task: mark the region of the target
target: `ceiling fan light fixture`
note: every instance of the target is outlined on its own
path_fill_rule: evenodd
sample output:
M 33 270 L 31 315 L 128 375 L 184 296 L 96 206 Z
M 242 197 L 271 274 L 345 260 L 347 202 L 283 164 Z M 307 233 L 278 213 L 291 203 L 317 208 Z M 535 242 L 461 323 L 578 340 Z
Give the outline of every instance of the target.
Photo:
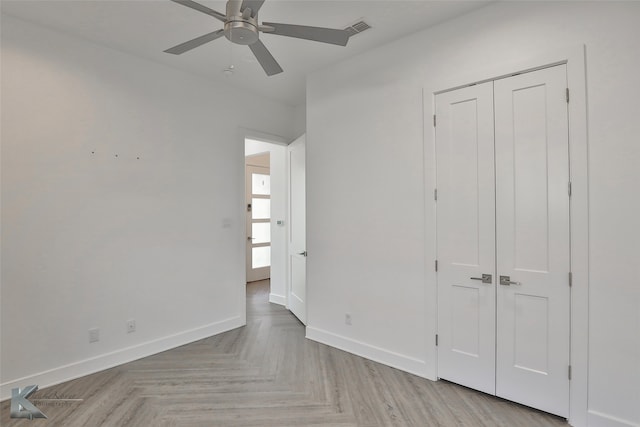
M 231 77 L 235 73 L 235 69 L 234 65 L 230 65 L 230 66 L 222 70 L 222 72 L 225 76 L 226 77 Z

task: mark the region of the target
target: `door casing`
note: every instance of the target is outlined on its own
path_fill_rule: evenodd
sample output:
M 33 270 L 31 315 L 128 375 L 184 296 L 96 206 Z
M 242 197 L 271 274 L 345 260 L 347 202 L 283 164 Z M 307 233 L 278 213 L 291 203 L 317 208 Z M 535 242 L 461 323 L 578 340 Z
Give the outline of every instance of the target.
M 450 90 L 565 63 L 567 67 L 567 85 L 571 97 L 568 105 L 569 121 L 569 136 L 570 180 L 572 184 L 572 196 L 570 201 L 572 290 L 571 295 L 571 357 L 572 378 L 570 382 L 570 406 L 569 423 L 576 425 L 586 425 L 588 416 L 588 293 L 589 283 L 588 268 L 589 215 L 588 206 L 588 145 L 586 88 L 585 45 L 578 45 L 551 51 L 526 52 L 522 59 L 497 61 L 480 69 L 453 69 L 440 80 L 433 80 L 423 87 L 424 135 L 424 183 L 426 207 L 425 212 L 425 303 L 425 329 L 427 336 L 425 343 L 425 377 L 437 380 L 437 350 L 435 344 L 435 337 L 437 329 L 437 289 L 434 265 L 436 258 L 435 202 L 433 198 L 435 186 L 435 129 L 433 125 L 435 108 L 435 95 Z

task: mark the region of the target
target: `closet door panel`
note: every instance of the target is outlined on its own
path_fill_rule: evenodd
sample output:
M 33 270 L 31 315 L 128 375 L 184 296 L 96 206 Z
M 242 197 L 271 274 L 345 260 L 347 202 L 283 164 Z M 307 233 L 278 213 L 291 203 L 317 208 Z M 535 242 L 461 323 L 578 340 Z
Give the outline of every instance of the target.
M 570 303 L 569 273 L 570 269 L 568 119 L 566 97 L 566 68 L 562 65 L 495 81 L 496 225 L 497 275 L 509 277 L 497 286 L 497 327 L 496 392 L 498 396 L 562 416 L 568 416 L 569 381 L 568 376 L 569 357 Z
M 436 95 L 436 144 L 438 197 L 437 204 L 438 292 L 438 376 L 472 388 L 494 394 L 495 390 L 495 285 L 477 280 L 484 274 L 495 276 L 495 249 L 493 97 L 493 84 L 490 82 Z

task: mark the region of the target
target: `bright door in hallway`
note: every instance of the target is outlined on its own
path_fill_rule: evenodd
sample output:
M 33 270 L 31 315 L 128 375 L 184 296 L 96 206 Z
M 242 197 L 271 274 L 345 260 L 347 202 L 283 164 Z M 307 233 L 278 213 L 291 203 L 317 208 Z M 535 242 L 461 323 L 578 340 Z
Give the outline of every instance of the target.
M 440 94 L 436 98 L 437 199 L 438 292 L 438 375 L 443 378 L 561 416 L 568 416 L 569 388 L 570 288 L 568 117 L 566 99 L 566 66 L 557 66 Z M 495 357 L 491 358 L 491 346 L 495 347 Z
M 271 255 L 271 214 L 269 157 L 269 153 L 259 156 L 252 156 L 247 158 L 245 167 L 246 175 L 245 181 L 246 187 L 246 228 L 247 232 L 246 255 L 246 282 L 268 279 L 270 275 Z
M 305 172 L 305 137 L 302 136 L 288 146 L 289 192 L 289 285 L 288 305 L 290 310 L 302 323 L 306 324 L 306 209 Z

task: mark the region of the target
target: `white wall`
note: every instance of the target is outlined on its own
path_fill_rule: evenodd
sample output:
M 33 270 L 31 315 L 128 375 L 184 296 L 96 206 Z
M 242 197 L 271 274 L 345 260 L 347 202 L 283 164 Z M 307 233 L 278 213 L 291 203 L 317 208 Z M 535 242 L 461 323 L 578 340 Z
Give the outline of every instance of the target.
M 294 135 L 298 137 L 305 133 L 306 129 L 306 103 L 301 104 L 294 107 Z
M 243 127 L 292 138 L 293 108 L 218 86 L 196 77 L 2 15 L 2 346 L 1 397 L 8 397 L 10 388 L 36 383 L 45 386 L 244 324 L 244 134 Z M 100 342 L 88 343 L 88 328 L 100 327 Z M 137 332 L 125 333 L 125 320 L 137 319 Z
M 590 280 L 588 379 L 588 412 L 575 417 L 576 425 L 607 426 L 640 426 L 640 271 L 637 264 L 640 257 L 640 201 L 636 184 L 640 181 L 640 123 L 638 116 L 640 49 L 640 3 L 634 2 L 517 2 L 497 3 L 454 20 L 368 52 L 309 76 L 307 88 L 308 300 L 309 319 L 308 336 L 431 378 L 435 378 L 435 283 L 432 263 L 435 257 L 431 200 L 425 200 L 423 182 L 433 169 L 433 158 L 422 150 L 433 143 L 429 124 L 422 119 L 431 115 L 429 99 L 423 105 L 422 88 L 437 90 L 441 82 L 471 83 L 474 76 L 490 77 L 496 65 L 526 61 L 542 52 L 585 44 L 588 100 Z M 345 326 L 344 313 L 351 312 L 353 325 Z
M 287 150 L 285 145 L 264 142 L 256 140 L 247 140 L 245 144 L 245 155 L 249 155 L 270 152 L 271 202 L 271 268 L 269 301 L 282 305 L 287 305 L 286 293 L 287 287 L 287 254 L 288 246 L 286 221 L 287 223 L 287 184 L 286 163 Z M 284 225 L 277 225 L 278 220 L 284 221 Z

